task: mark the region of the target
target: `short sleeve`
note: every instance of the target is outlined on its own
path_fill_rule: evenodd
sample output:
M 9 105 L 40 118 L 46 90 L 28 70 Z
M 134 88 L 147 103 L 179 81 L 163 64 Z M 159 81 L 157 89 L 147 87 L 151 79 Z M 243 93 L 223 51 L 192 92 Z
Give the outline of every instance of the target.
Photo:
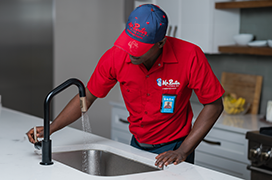
M 199 100 L 201 104 L 207 104 L 212 102 L 216 100 L 221 97 L 224 93 L 225 92 L 219 81 L 215 75 L 214 74 L 209 63 L 208 63 L 207 59 L 204 54 L 199 47 L 196 47 L 194 52 L 192 52 L 191 57 L 191 61 L 189 75 L 189 83 L 188 87 L 192 89 L 193 89 Z
M 95 70 L 87 84 L 87 87 L 90 92 L 95 96 L 99 98 L 102 98 L 106 96 L 116 83 L 117 82 L 115 73 L 114 68 L 113 56 L 113 52 L 112 48 L 103 54 L 103 55 L 100 59 L 95 69 Z

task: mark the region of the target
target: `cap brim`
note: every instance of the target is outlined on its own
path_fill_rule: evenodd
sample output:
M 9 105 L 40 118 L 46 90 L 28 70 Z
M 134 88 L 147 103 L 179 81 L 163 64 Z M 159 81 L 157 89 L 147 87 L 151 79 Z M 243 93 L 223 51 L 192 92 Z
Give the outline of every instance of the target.
M 127 34 L 125 30 L 124 30 L 115 42 L 114 45 L 115 46 L 125 51 L 129 54 L 133 56 L 138 57 L 143 55 L 148 52 L 151 47 L 153 47 L 154 44 L 150 44 L 141 42 L 136 40 L 132 38 L 128 35 Z

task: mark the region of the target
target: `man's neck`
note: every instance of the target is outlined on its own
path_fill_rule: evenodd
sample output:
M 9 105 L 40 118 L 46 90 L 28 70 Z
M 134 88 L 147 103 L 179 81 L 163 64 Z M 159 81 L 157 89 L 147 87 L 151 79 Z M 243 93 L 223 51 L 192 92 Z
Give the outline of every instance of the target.
M 157 52 L 159 53 L 155 56 L 153 57 L 155 58 L 151 59 L 150 60 L 143 63 L 147 70 L 149 71 L 157 60 L 162 53 L 162 49 L 164 48 L 162 48 Z

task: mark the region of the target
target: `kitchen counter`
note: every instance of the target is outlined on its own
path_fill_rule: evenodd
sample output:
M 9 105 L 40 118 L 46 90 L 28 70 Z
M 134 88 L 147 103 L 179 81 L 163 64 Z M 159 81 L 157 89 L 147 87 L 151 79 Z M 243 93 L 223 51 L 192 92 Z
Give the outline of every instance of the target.
M 246 114 L 244 115 L 229 115 L 223 112 L 215 124 L 214 127 L 225 130 L 238 132 L 242 134 L 246 134 L 247 131 L 255 131 L 260 129 L 260 127 L 263 127 L 272 126 L 272 123 L 267 122 L 259 120 L 263 118 L 263 115 Z M 201 111 L 203 107 L 204 106 L 199 103 L 191 103 L 194 115 L 194 121 L 196 117 L 197 118 L 198 115 Z
M 78 179 L 100 179 L 104 178 L 115 179 L 135 179 L 139 180 L 144 179 L 154 179 L 158 180 L 167 179 L 176 179 L 207 180 L 211 179 L 232 180 L 240 179 L 235 177 L 187 163 L 184 162 L 178 165 L 171 165 L 161 171 L 142 173 L 130 175 L 106 177 L 89 175 L 76 170 L 54 160 L 54 164 L 49 166 L 43 166 L 39 164 L 41 160 L 40 151 L 34 149 L 34 147 L 28 140 L 25 134 L 31 127 L 43 125 L 43 119 L 5 108 L 1 108 L 0 111 L 0 126 L 1 160 L 0 165 L 1 173 L 1 177 L 6 180 L 15 179 L 33 179 L 46 180 L 63 179 L 67 180 Z M 154 159 L 156 155 L 154 154 L 142 151 L 121 143 L 92 134 L 68 127 L 65 128 L 51 135 L 53 152 L 67 151 L 85 149 L 83 148 L 94 149 L 100 149 L 124 156 L 131 159 L 142 162 L 146 164 L 154 166 Z M 83 142 L 86 137 L 89 139 L 88 144 Z

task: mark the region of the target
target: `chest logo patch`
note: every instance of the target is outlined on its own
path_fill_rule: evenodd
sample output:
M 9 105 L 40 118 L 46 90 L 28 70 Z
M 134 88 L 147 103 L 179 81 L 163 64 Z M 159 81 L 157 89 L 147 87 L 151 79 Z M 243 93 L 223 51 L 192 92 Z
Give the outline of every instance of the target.
M 180 82 L 178 80 L 170 79 L 164 79 L 158 78 L 157 80 L 157 84 L 158 86 L 163 88 L 164 89 L 175 89 L 179 87 L 180 86 Z
M 162 80 L 163 79 L 159 78 L 157 80 L 157 84 L 160 88 L 162 85 Z

